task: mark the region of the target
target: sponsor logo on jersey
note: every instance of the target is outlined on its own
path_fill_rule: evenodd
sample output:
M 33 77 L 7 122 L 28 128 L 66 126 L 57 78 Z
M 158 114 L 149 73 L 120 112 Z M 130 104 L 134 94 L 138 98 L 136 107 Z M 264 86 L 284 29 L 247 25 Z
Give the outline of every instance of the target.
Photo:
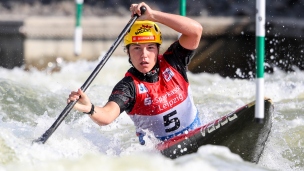
M 146 97 L 144 100 L 144 105 L 147 105 L 145 106 L 150 105 L 152 104 L 152 100 L 151 97 Z
M 139 84 L 138 85 L 139 92 L 140 94 L 148 92 L 148 90 L 143 83 L 141 83 Z
M 174 75 L 174 73 L 169 69 L 171 68 L 166 68 L 164 72 L 163 71 L 163 76 L 167 82 L 171 80 L 171 79 Z

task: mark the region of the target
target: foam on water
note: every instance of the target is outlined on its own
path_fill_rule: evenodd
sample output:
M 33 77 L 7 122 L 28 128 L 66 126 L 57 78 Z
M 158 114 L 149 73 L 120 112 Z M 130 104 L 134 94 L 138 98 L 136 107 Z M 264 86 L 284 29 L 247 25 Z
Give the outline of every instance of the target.
M 107 126 L 101 127 L 96 124 L 87 116 L 73 110 L 61 124 L 45 144 L 32 144 L 32 140 L 41 136 L 53 123 L 66 105 L 66 98 L 71 90 L 75 90 L 82 85 L 97 65 L 98 61 L 79 61 L 72 63 L 61 63 L 59 72 L 52 73 L 38 70 L 24 71 L 21 67 L 10 70 L 0 68 L 0 170 L 112 170 L 164 170 L 168 171 L 185 170 L 243 170 L 304 170 L 303 136 L 304 128 L 303 110 L 304 102 L 304 72 L 286 73 L 278 70 L 272 75 L 265 74 L 265 95 L 273 100 L 275 107 L 273 127 L 262 157 L 258 165 L 243 161 L 240 157 L 230 152 L 228 148 L 208 145 L 200 148 L 198 153 L 189 155 L 173 160 L 167 159 L 154 150 L 155 139 L 146 139 L 147 144 L 143 146 L 138 144 L 133 124 L 129 117 L 124 113 L 113 123 Z M 200 112 L 200 118 L 206 123 L 232 111 L 255 99 L 255 81 L 223 78 L 215 74 L 189 74 L 189 78 L 193 91 L 194 99 Z M 94 104 L 99 105 L 105 104 L 113 87 L 123 76 L 130 65 L 125 57 L 111 57 L 89 88 L 87 92 Z

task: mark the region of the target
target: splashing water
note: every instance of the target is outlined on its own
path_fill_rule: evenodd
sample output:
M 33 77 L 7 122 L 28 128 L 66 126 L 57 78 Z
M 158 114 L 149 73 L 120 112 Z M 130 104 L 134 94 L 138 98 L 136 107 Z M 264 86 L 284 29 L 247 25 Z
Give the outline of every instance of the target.
M 228 148 L 209 145 L 201 147 L 197 153 L 181 157 L 175 160 L 167 159 L 154 150 L 152 140 L 147 140 L 145 146 L 139 145 L 132 122 L 126 114 L 122 113 L 120 117 L 108 126 L 101 127 L 96 124 L 87 116 L 73 110 L 71 112 L 45 144 L 32 144 L 31 141 L 41 136 L 53 123 L 66 105 L 66 98 L 71 90 L 75 90 L 82 85 L 99 62 L 78 61 L 73 63 L 61 63 L 61 71 L 55 73 L 34 70 L 24 71 L 21 67 L 10 70 L 0 68 L 0 130 L 0 170 L 99 170 L 145 170 L 149 171 L 162 170 L 170 171 L 187 170 L 233 170 L 304 170 L 304 139 L 304 122 L 303 118 L 304 94 L 304 72 L 298 70 L 293 73 L 287 73 L 277 70 L 271 75 L 265 75 L 265 95 L 273 100 L 275 108 L 272 129 L 262 157 L 258 164 L 254 164 L 244 161 L 237 155 L 230 152 Z M 240 107 L 254 100 L 255 96 L 255 81 L 223 78 L 215 74 L 188 74 L 194 94 L 194 100 L 200 112 L 200 117 L 204 123 L 211 121 Z M 126 57 L 111 57 L 89 88 L 86 92 L 95 105 L 105 105 L 114 85 L 119 81 L 130 66 Z

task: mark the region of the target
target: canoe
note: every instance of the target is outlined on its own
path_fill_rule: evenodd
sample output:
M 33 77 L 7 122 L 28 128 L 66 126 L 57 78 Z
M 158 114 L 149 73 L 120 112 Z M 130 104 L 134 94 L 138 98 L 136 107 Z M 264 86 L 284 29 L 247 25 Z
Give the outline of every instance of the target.
M 257 123 L 255 120 L 255 101 L 247 104 L 230 113 L 219 118 L 201 127 L 189 132 L 189 133 L 177 136 L 167 141 L 161 143 L 157 145 L 157 149 L 165 156 L 174 159 L 181 156 L 197 152 L 198 148 L 204 145 L 210 144 L 228 147 L 232 152 L 237 154 L 246 161 L 249 161 L 254 163 L 258 163 L 260 157 L 263 152 L 266 143 L 272 126 L 272 118 L 274 106 L 270 98 L 265 98 L 264 102 L 265 106 L 263 123 Z

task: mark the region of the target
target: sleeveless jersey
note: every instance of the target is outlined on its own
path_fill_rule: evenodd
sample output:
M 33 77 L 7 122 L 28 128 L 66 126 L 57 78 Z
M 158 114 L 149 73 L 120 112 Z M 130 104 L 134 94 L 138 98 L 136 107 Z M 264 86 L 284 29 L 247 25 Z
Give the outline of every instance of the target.
M 164 59 L 162 55 L 158 55 L 159 69 L 159 80 L 154 83 L 145 82 L 138 79 L 129 72 L 127 72 L 125 76 L 132 76 L 136 90 L 136 98 L 135 103 L 132 109 L 128 114 L 135 124 L 137 135 L 145 134 L 143 130 L 147 130 L 153 132 L 155 137 L 161 140 L 166 140 L 180 134 L 193 129 L 200 125 L 200 122 L 198 116 L 198 111 L 194 104 L 191 93 L 191 90 L 188 83 L 178 71 L 174 68 Z

